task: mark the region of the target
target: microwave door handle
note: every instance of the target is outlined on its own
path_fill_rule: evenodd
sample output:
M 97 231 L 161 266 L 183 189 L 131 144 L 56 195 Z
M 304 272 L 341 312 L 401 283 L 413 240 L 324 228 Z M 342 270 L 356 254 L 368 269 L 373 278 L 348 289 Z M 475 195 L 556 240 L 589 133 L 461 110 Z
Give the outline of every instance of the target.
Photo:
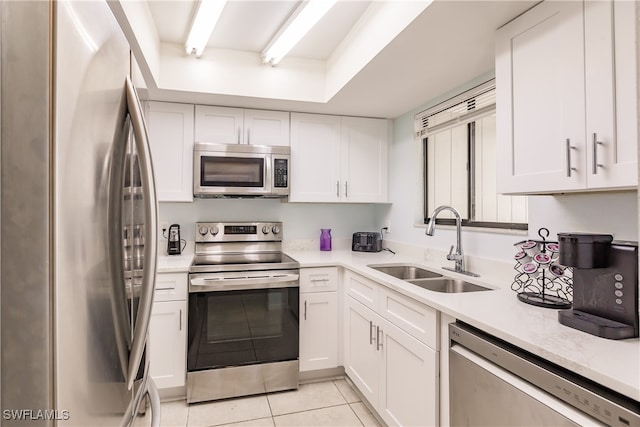
M 155 184 L 148 135 L 144 121 L 141 107 L 134 86 L 128 76 L 125 83 L 128 109 L 131 118 L 137 152 L 140 163 L 140 171 L 145 211 L 144 216 L 147 233 L 145 233 L 143 281 L 137 319 L 134 329 L 128 368 L 128 389 L 132 388 L 139 367 L 142 360 L 150 321 L 154 292 L 156 271 L 158 238 L 157 205 Z
M 110 255 L 109 266 L 112 277 L 111 295 L 113 302 L 113 318 L 118 352 L 122 371 L 126 379 L 128 373 L 128 353 L 131 343 L 131 337 L 129 311 L 127 302 L 124 257 L 124 227 L 122 217 L 123 201 L 125 193 L 124 182 L 125 169 L 130 165 L 127 154 L 130 125 L 123 102 L 120 114 L 119 126 L 115 134 L 110 175 L 108 203 L 108 234 L 107 241 Z

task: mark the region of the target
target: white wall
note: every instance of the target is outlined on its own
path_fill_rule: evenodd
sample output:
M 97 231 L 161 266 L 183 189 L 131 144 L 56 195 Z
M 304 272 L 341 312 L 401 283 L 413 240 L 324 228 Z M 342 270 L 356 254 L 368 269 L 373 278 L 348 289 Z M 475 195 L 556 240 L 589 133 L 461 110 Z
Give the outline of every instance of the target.
M 352 233 L 358 231 L 374 231 L 380 228 L 377 222 L 379 206 L 364 204 L 331 204 L 289 203 L 274 199 L 197 199 L 192 203 L 159 203 L 159 223 L 178 223 L 181 227 L 181 237 L 189 241 L 194 241 L 195 222 L 200 221 L 283 221 L 285 240 L 304 239 L 319 239 L 321 228 L 331 228 L 333 238 L 351 238 Z
M 448 94 L 394 120 L 394 135 L 389 154 L 389 193 L 392 206 L 381 208 L 378 222 L 390 226 L 388 240 L 445 250 L 455 243 L 455 228 L 438 226 L 433 237 L 424 236 L 424 226 L 415 226 L 422 221 L 422 162 L 419 143 L 414 138 L 413 116 L 418 112 L 491 78 L 491 76 L 483 76 L 477 80 Z M 554 196 L 529 196 L 529 237 L 538 239 L 537 230 L 541 227 L 547 227 L 555 240 L 558 232 L 576 231 L 606 233 L 613 234 L 616 240 L 638 240 L 638 198 L 636 191 L 575 194 Z M 510 234 L 471 230 L 463 231 L 462 239 L 465 254 L 507 261 L 511 261 L 514 254 L 513 244 L 525 238 L 522 232 Z

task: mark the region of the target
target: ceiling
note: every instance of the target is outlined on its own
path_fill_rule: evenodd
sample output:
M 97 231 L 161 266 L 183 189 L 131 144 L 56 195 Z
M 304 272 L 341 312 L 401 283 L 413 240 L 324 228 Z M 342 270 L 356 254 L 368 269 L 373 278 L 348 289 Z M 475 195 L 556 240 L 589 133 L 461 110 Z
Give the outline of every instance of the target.
M 170 101 L 193 102 L 257 108 L 377 117 L 395 118 L 478 78 L 493 73 L 495 30 L 534 5 L 538 1 L 516 0 L 435 0 L 416 18 L 325 102 L 309 102 L 253 96 L 227 94 L 183 92 L 159 88 L 149 93 L 152 99 Z M 274 1 L 229 0 L 208 43 L 208 48 L 253 53 L 258 56 L 300 2 L 291 0 Z M 287 56 L 317 62 L 328 61 L 368 9 L 376 1 L 362 0 L 356 1 L 341 0 Z M 172 1 L 162 0 L 149 0 L 148 4 L 161 44 L 184 45 L 197 2 L 189 0 Z

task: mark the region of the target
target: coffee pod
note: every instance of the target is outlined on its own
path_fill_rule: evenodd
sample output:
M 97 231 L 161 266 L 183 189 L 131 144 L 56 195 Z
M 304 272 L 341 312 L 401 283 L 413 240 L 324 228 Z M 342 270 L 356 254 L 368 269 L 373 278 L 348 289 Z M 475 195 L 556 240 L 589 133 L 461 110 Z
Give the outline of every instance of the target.
M 564 276 L 565 272 L 565 268 L 561 266 L 554 264 L 549 267 L 549 270 L 554 277 L 560 278 Z
M 557 260 L 559 257 L 559 244 L 557 243 L 546 243 L 545 246 L 546 250 L 549 254 L 550 255 L 552 260 Z
M 532 257 L 527 254 L 527 253 L 523 251 L 519 251 L 519 252 L 515 254 L 514 258 L 518 264 L 525 264 L 531 261 Z
M 546 253 L 538 253 L 534 255 L 533 260 L 539 265 L 541 269 L 547 268 L 551 264 L 552 260 L 550 255 Z
M 528 262 L 522 266 L 522 271 L 528 275 L 534 278 L 538 276 L 539 272 L 538 264 L 534 262 Z
M 538 247 L 538 243 L 534 241 L 527 241 L 521 245 L 521 249 L 528 255 L 532 257 L 539 252 Z

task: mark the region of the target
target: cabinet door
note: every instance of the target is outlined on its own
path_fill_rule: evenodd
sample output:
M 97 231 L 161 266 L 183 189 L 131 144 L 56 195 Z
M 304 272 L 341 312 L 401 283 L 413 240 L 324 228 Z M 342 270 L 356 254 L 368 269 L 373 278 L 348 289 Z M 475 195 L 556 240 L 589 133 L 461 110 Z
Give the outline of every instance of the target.
M 149 102 L 147 122 L 156 183 L 157 199 L 161 202 L 193 202 L 192 181 L 193 177 L 194 111 L 194 105 L 158 102 Z
M 289 202 L 335 202 L 339 200 L 341 192 L 340 179 L 340 117 L 323 115 L 291 113 L 291 192 L 289 198 Z
M 346 301 L 344 323 L 344 362 L 345 372 L 370 404 L 377 408 L 379 387 L 380 367 L 380 353 L 376 347 L 376 326 L 381 324 L 382 319 L 367 308 L 349 296 L 345 296 Z
M 244 110 L 244 140 L 245 144 L 275 146 L 289 146 L 290 131 L 289 126 L 289 112 L 260 110 Z
M 180 387 L 185 385 L 186 375 L 186 314 L 187 306 L 186 301 L 177 301 L 156 302 L 153 307 L 150 321 L 148 350 L 151 362 L 150 373 L 158 388 Z
M 549 1 L 540 4 L 499 30 L 496 36 L 496 60 L 498 183 L 498 191 L 502 193 L 553 192 L 586 188 L 585 117 L 583 3 L 576 1 L 557 2 Z
M 235 144 L 243 143 L 244 139 L 243 131 L 244 125 L 244 110 L 239 108 L 208 106 L 195 105 L 195 142 L 210 143 Z
M 587 183 L 589 188 L 637 187 L 637 117 L 635 19 L 636 2 L 605 0 L 585 2 L 585 44 L 587 172 L 588 176 Z
M 388 138 L 388 120 L 351 117 L 342 117 L 342 135 L 341 139 L 342 147 L 342 172 L 343 200 L 350 202 L 387 202 Z
M 388 425 L 405 426 L 433 426 L 438 425 L 438 376 L 437 353 L 389 322 L 384 321 L 378 334 L 381 340 L 382 364 L 380 371 L 380 389 L 378 405 L 378 413 Z
M 337 367 L 338 345 L 338 307 L 337 292 L 319 292 L 313 293 L 300 294 L 300 311 L 301 315 L 300 326 L 300 371 L 307 371 Z

